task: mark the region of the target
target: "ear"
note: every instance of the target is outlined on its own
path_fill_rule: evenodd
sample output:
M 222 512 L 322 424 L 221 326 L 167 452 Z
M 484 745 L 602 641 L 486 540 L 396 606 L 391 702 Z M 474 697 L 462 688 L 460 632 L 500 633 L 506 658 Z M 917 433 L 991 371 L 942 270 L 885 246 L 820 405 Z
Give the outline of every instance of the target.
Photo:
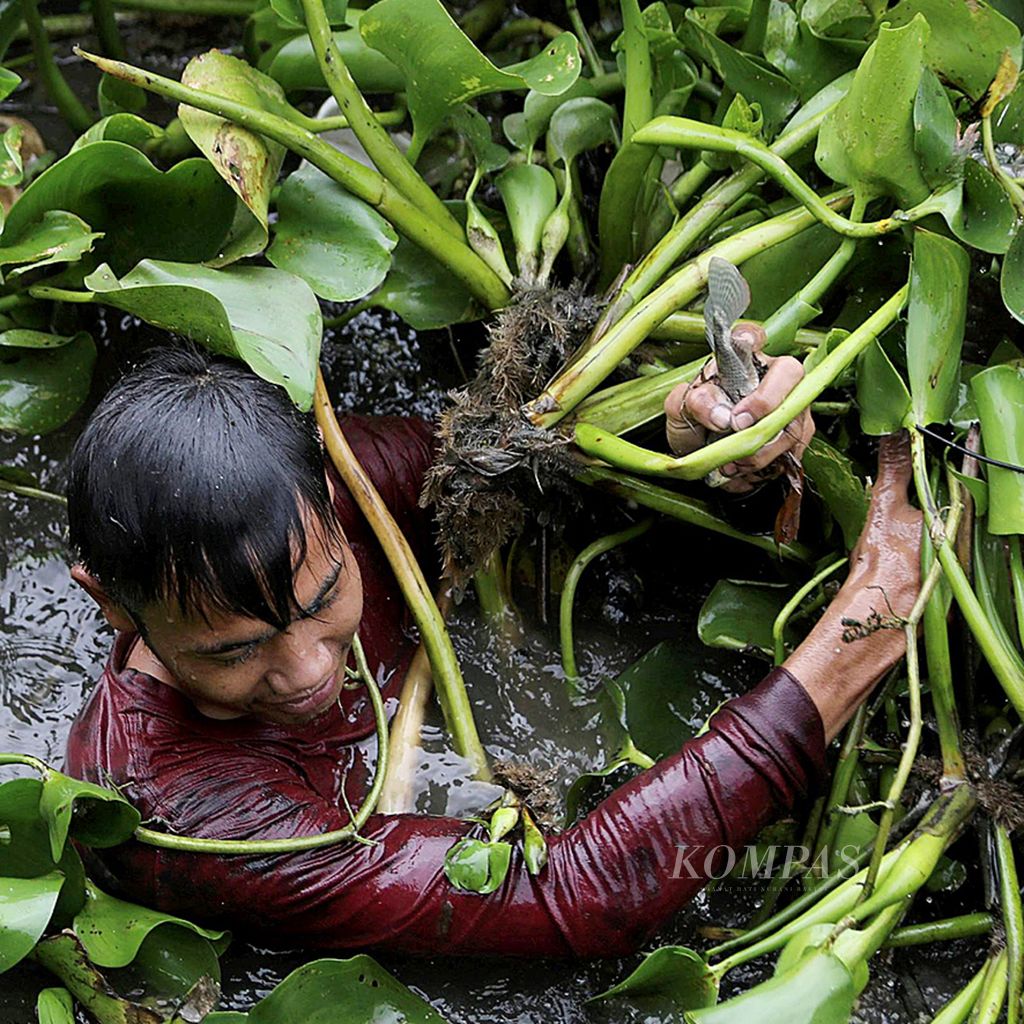
M 108 594 L 100 581 L 79 563 L 72 566 L 70 572 L 72 579 L 87 592 L 97 604 L 105 618 L 114 629 L 120 631 L 136 631 L 136 625 L 127 611 Z

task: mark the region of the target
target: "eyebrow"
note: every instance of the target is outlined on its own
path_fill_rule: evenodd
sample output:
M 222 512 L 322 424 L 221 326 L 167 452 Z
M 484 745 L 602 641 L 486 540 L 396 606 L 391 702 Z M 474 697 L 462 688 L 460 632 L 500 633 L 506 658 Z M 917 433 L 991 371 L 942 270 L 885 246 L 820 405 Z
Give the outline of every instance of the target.
M 259 634 L 248 638 L 200 646 L 192 649 L 191 654 L 203 656 L 217 655 L 265 643 L 281 632 L 273 627 Z M 344 564 L 340 561 L 334 564 L 332 569 L 322 582 L 313 600 L 306 606 L 300 609 L 299 614 L 293 618 L 292 622 L 298 621 L 313 617 L 320 610 L 327 595 L 337 583 Z

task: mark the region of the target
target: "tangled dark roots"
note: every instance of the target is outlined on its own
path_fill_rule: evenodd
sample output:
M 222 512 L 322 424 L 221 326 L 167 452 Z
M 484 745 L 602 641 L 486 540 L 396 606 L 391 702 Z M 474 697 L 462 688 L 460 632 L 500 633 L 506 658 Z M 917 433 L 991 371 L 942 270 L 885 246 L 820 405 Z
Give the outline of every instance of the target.
M 499 312 L 489 330 L 490 342 L 480 356 L 477 376 L 464 388 L 450 394 L 452 405 L 440 418 L 440 453 L 426 480 L 421 505 L 434 504 L 446 570 L 457 583 L 481 567 L 494 550 L 521 532 L 530 514 L 543 523 L 551 515 L 552 505 L 571 496 L 572 460 L 567 450 L 568 441 L 561 434 L 532 426 L 520 413 L 522 404 L 534 397 L 592 329 L 600 310 L 598 301 L 575 287 L 558 290 L 536 290 L 519 293 L 510 305 Z

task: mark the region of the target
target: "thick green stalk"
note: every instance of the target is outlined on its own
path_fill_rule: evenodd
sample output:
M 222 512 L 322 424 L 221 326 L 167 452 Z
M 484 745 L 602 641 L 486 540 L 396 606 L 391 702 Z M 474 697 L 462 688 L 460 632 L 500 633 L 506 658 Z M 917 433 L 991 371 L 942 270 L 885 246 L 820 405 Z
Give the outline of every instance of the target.
M 637 130 L 650 121 L 653 113 L 652 65 L 647 36 L 638 0 L 620 0 L 623 29 L 622 43 L 625 59 L 625 99 L 623 117 L 623 141 L 628 142 Z
M 82 104 L 64 78 L 56 63 L 48 35 L 39 12 L 36 0 L 21 0 L 24 21 L 31 41 L 37 71 L 49 96 L 57 107 L 61 115 L 76 132 L 81 133 L 91 126 L 95 119 L 94 115 Z
M 911 437 L 915 486 L 938 559 L 954 597 L 969 628 L 987 662 L 1020 716 L 1024 717 L 1024 664 L 1017 653 L 1001 642 L 986 615 L 964 572 L 950 538 L 944 534 L 927 478 L 923 437 L 918 430 L 911 430 Z M 950 472 L 949 479 L 950 494 L 959 493 L 960 484 Z
M 278 142 L 310 162 L 359 198 L 373 206 L 401 232 L 447 267 L 487 309 L 498 309 L 508 301 L 509 291 L 480 257 L 407 198 L 379 173 L 344 155 L 309 131 L 284 118 L 208 92 L 191 88 L 171 79 L 119 62 L 76 50 L 80 55 L 96 64 L 102 70 L 151 92 L 222 117 Z
M 682 217 L 651 250 L 628 276 L 592 334 L 597 337 L 629 311 L 632 306 L 650 292 L 669 271 L 714 225 L 734 202 L 757 185 L 766 175 L 757 165 L 749 164 L 710 189 L 695 206 Z M 785 131 L 771 147 L 771 152 L 782 159 L 791 156 L 815 139 L 828 109 L 806 120 L 794 129 Z
M 993 916 L 986 912 L 977 912 L 949 918 L 905 926 L 893 932 L 884 944 L 891 948 L 900 948 L 935 942 L 943 942 L 989 934 L 993 924 Z
M 155 831 L 141 826 L 136 829 L 133 838 L 147 845 L 188 852 L 221 855 L 242 855 L 259 856 L 321 848 L 349 840 L 359 840 L 359 831 L 376 808 L 387 772 L 389 751 L 387 718 L 380 691 L 368 666 L 358 635 L 353 637 L 353 648 L 360 677 L 370 697 L 375 717 L 378 754 L 373 781 L 365 799 L 349 825 L 341 829 L 319 834 L 270 840 L 216 840 Z
M 403 154 L 370 109 L 350 73 L 336 44 L 321 0 L 302 0 L 303 11 L 313 48 L 326 82 L 354 134 L 380 173 L 413 203 L 460 241 L 466 240 L 463 229 L 431 188 L 416 171 L 413 164 L 416 157 Z
M 995 1024 L 999 1020 L 1007 992 L 1008 970 L 1008 960 L 1007 951 L 1005 948 L 991 964 L 985 978 L 971 1018 L 972 1024 Z
M 118 59 L 124 59 L 127 55 L 116 22 L 113 0 L 91 0 L 90 4 L 94 26 L 102 47 L 106 55 Z
M 940 210 L 933 195 L 908 211 L 898 211 L 891 216 L 875 222 L 864 222 L 842 216 L 830 208 L 778 153 L 758 140 L 741 132 L 685 118 L 665 116 L 654 119 L 634 136 L 634 143 L 659 146 L 665 145 L 723 152 L 740 156 L 758 167 L 809 210 L 824 224 L 839 234 L 851 238 L 871 238 L 888 233 Z
M 997 822 L 994 827 L 995 835 L 996 859 L 999 871 L 1000 892 L 1008 960 L 1008 991 L 1007 1024 L 1020 1024 L 1022 1008 L 1021 1001 L 1024 990 L 1024 911 L 1022 907 L 1021 892 L 1010 833 L 1004 824 Z
M 715 256 L 737 263 L 797 235 L 815 222 L 813 216 L 800 207 L 731 237 L 706 250 L 685 265 L 648 296 L 634 306 L 594 344 L 584 349 L 545 389 L 542 394 L 524 407 L 524 413 L 535 426 L 552 427 L 600 384 L 636 346 L 640 344 L 665 317 L 696 297 L 706 285 L 708 262 Z M 851 194 L 844 190 L 830 197 L 831 203 L 842 204 L 849 200 Z
M 964 1024 L 975 1005 L 981 992 L 986 977 L 996 956 L 990 953 L 990 957 L 972 978 L 970 982 L 948 1001 L 933 1019 L 932 1024 Z
M 935 712 L 943 766 L 943 775 L 948 778 L 963 779 L 967 776 L 960 736 L 960 729 L 953 684 L 946 603 L 939 593 L 926 605 L 923 618 L 923 630 L 930 691 Z M 927 575 L 935 559 L 934 549 L 926 532 L 922 547 L 922 571 Z
M 783 607 L 775 619 L 772 626 L 774 661 L 776 665 L 781 665 L 787 654 L 785 647 L 784 632 L 789 620 L 807 596 L 836 570 L 846 564 L 847 559 L 845 556 L 832 562 L 817 573 L 805 584 L 796 591 Z
M 518 614 L 512 600 L 509 582 L 501 556 L 500 550 L 496 548 L 488 558 L 484 566 L 473 575 L 473 581 L 479 605 L 489 626 L 512 644 L 519 644 L 522 640 L 521 625 Z
M 584 464 L 574 472 L 577 480 L 618 496 L 629 502 L 664 514 L 690 524 L 754 546 L 773 555 L 795 561 L 808 562 L 811 557 L 809 550 L 799 543 L 777 546 L 771 537 L 752 534 L 736 528 L 713 514 L 705 503 L 685 495 L 597 464 Z
M 1015 616 L 1019 641 L 1024 647 L 1024 561 L 1022 557 L 1020 536 L 1012 536 L 1008 538 L 1010 555 L 1011 579 L 1014 601 Z
M 691 199 L 694 194 L 704 185 L 713 172 L 712 168 L 700 158 L 695 164 L 676 178 L 669 188 L 669 194 L 677 207 L 681 207 Z
M 421 640 L 429 655 L 435 687 L 455 749 L 472 764 L 476 777 L 486 780 L 490 777 L 486 756 L 481 745 L 458 661 L 442 616 L 408 542 L 346 440 L 335 415 L 322 375 L 318 369 L 314 409 L 329 454 L 360 510 L 369 523 L 389 562 L 420 632 Z
M 586 547 L 574 560 L 565 577 L 560 602 L 560 635 L 563 669 L 568 685 L 575 690 L 578 684 L 578 674 L 573 641 L 573 610 L 576 592 L 580 578 L 591 562 L 601 555 L 645 533 L 652 525 L 653 519 L 648 518 L 625 529 L 599 538 Z
M 723 437 L 688 455 L 677 458 L 647 450 L 585 423 L 576 423 L 574 430 L 576 444 L 583 451 L 629 472 L 688 480 L 700 479 L 726 463 L 750 456 L 773 438 L 817 398 L 870 343 L 897 318 L 906 300 L 909 286 L 903 286 L 804 377 L 775 410 L 749 428 Z
M 50 767 L 41 760 L 30 755 L 17 753 L 0 753 L 0 766 L 19 765 L 24 765 L 32 768 L 44 776 L 51 771 Z
M 705 327 L 703 314 L 684 311 L 679 311 L 671 314 L 652 331 L 650 336 L 652 340 L 684 342 L 703 342 L 705 338 Z M 816 348 L 827 336 L 827 332 L 813 329 L 802 328 L 797 331 L 793 344 L 800 348 Z M 761 324 L 762 322 L 744 318 L 745 323 Z

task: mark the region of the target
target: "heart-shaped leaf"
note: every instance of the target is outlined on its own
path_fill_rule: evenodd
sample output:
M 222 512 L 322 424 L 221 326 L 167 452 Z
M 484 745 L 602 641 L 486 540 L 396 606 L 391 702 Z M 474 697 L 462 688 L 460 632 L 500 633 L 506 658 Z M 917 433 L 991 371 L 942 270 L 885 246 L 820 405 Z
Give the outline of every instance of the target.
M 921 171 L 914 144 L 913 106 L 924 67 L 924 52 L 930 29 L 923 16 L 917 15 L 903 28 L 893 29 L 882 25 L 877 38 L 862 59 L 848 93 L 826 117 L 819 132 L 816 155 L 818 166 L 835 181 L 852 186 L 860 194 L 869 198 L 892 194 L 906 207 L 922 201 L 930 191 Z
M 20 434 L 47 433 L 65 424 L 82 405 L 89 393 L 96 356 L 96 348 L 90 336 L 82 331 L 65 344 L 55 348 L 0 348 L 0 428 Z
M 183 104 L 177 109 L 181 122 L 189 136 L 251 213 L 259 227 L 258 231 L 243 229 L 237 232 L 237 240 L 212 262 L 219 266 L 262 251 L 268 240 L 268 214 L 271 191 L 275 185 L 285 152 L 283 146 L 223 118 Z M 182 75 L 182 84 L 285 117 L 292 111 L 280 85 L 245 62 L 217 49 L 191 59 Z
M 100 848 L 118 845 L 131 837 L 140 820 L 139 812 L 115 791 L 77 780 L 50 769 L 44 777 L 38 812 L 47 824 L 53 860 L 60 861 L 69 831 L 77 839 L 87 845 Z
M 774 621 L 790 596 L 789 589 L 786 585 L 727 579 L 721 579 L 715 585 L 701 607 L 697 629 L 701 641 L 709 646 L 749 653 L 757 652 L 771 658 L 774 647 L 772 628 Z
M 386 55 L 404 75 L 415 132 L 410 151 L 417 154 L 446 118 L 451 109 L 479 95 L 500 91 L 530 89 L 555 96 L 567 90 L 578 77 L 582 66 L 577 41 L 571 33 L 564 33 L 548 43 L 534 58 L 499 70 L 466 36 L 438 0 L 379 0 L 362 15 L 359 28 L 366 42 Z
M 561 94 L 553 96 L 533 91 L 528 92 L 521 111 L 507 115 L 502 122 L 502 130 L 510 143 L 520 149 L 529 152 L 546 132 L 552 116 L 559 106 L 572 99 L 595 96 L 594 89 L 588 79 L 580 78 Z
M 216 352 L 239 358 L 264 379 L 284 387 L 295 404 L 304 411 L 311 408 L 322 332 L 322 320 L 318 302 L 305 281 L 281 270 L 252 266 L 233 267 L 217 270 L 202 266 L 145 259 L 119 281 L 108 266 L 99 267 L 85 282 L 102 303 L 127 311 L 157 326 L 186 335 Z
M 953 240 L 917 227 L 914 233 L 906 339 L 907 369 L 916 424 L 945 423 L 957 407 L 960 364 L 966 319 L 970 259 L 963 247 Z
M 145 152 L 147 145 L 166 136 L 166 129 L 151 123 L 133 113 L 115 113 L 100 120 L 89 127 L 73 144 L 72 150 L 80 149 L 91 143 L 104 140 L 121 142 Z
M 850 551 L 856 543 L 864 526 L 868 505 L 868 499 L 863 481 L 854 473 L 851 460 L 822 439 L 817 434 L 805 451 L 802 460 L 806 476 L 841 529 L 845 548 Z
M 885 13 L 885 20 L 894 29 L 908 24 L 920 13 L 932 28 L 925 47 L 925 58 L 929 66 L 941 75 L 943 79 L 977 101 L 983 96 L 995 76 L 1005 51 L 1019 68 L 1021 64 L 1021 31 L 1013 22 L 983 0 L 971 0 L 970 4 L 958 0 L 902 0 Z
M 861 429 L 869 435 L 880 436 L 900 430 L 911 408 L 910 394 L 903 380 L 879 342 L 875 340 L 870 343 L 859 358 L 857 366 L 857 401 L 860 412 Z
M 427 1003 L 408 989 L 367 955 L 361 954 L 346 960 L 321 959 L 304 965 L 293 972 L 246 1014 L 217 1011 L 206 1018 L 206 1024 L 315 1024 L 325 1020 L 324 1013 L 346 1024 L 444 1024 L 444 1019 Z
M 92 250 L 97 240 L 103 237 L 103 232 L 94 232 L 80 217 L 62 210 L 47 210 L 39 221 L 24 225 L 19 231 L 11 228 L 10 220 L 0 239 L 0 267 L 14 267 L 5 273 L 8 278 L 51 264 L 76 262 L 86 253 Z
M 972 158 L 963 163 L 963 182 L 960 190 L 952 189 L 946 192 L 940 213 L 958 239 L 968 245 L 988 253 L 1001 254 L 1007 252 L 1015 233 L 1016 216 L 1008 197 L 989 169 Z
M 502 841 L 492 842 L 466 837 L 454 844 L 445 855 L 444 864 L 445 875 L 456 889 L 483 894 L 494 892 L 503 884 L 509 868 L 511 855 L 511 844 Z
M 197 262 L 216 257 L 234 219 L 236 201 L 209 161 L 199 157 L 184 160 L 162 173 L 134 146 L 104 139 L 73 150 L 42 173 L 28 186 L 9 212 L 3 238 L 24 238 L 31 226 L 43 221 L 48 211 L 68 211 L 105 236 L 95 244 L 96 261 L 104 260 L 122 274 L 144 258 Z
M 64 988 L 51 987 L 41 990 L 37 998 L 36 1012 L 39 1024 L 75 1024 L 75 1016 L 73 1002 L 70 992 Z
M 914 145 L 919 158 L 921 173 L 930 188 L 937 189 L 954 184 L 963 178 L 963 166 L 966 155 L 958 144 L 959 125 L 946 91 L 933 71 L 926 70 L 922 75 L 915 100 L 913 113 Z
M 35 946 L 49 923 L 65 878 L 58 870 L 32 878 L 0 877 L 0 975 L 24 958 Z
M 616 112 L 610 105 L 595 97 L 579 97 L 560 105 L 551 116 L 546 139 L 549 163 L 569 167 L 579 154 L 603 145 L 615 143 L 617 138 Z
M 274 241 L 265 255 L 276 267 L 301 277 L 322 298 L 335 301 L 349 301 L 365 296 L 382 282 L 391 266 L 391 254 L 398 241 L 396 232 L 377 212 L 311 165 L 304 165 L 290 175 L 281 187 L 277 202 L 278 217 L 274 230 Z
M 666 1011 L 691 1011 L 715 1005 L 718 996 L 719 978 L 712 970 L 703 956 L 688 948 L 679 946 L 665 946 L 652 951 L 631 974 L 620 983 L 592 998 L 596 1000 L 625 997 L 642 1009 Z

